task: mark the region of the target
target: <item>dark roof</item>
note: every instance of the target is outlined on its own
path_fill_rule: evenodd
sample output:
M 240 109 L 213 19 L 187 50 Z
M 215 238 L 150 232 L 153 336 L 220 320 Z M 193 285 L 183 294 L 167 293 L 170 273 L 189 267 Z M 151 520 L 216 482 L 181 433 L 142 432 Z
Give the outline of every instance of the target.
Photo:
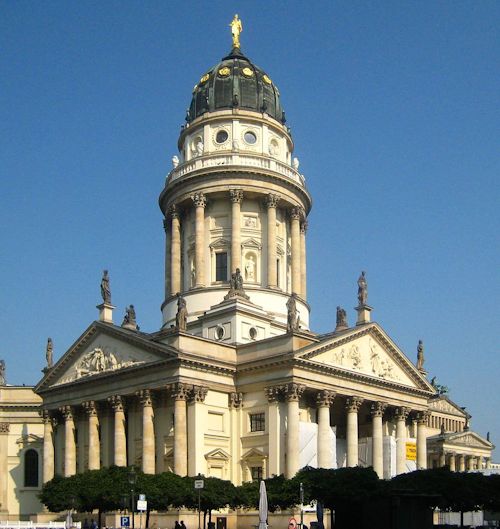
M 264 71 L 254 64 L 243 54 L 239 48 L 233 48 L 230 53 L 217 64 L 204 73 L 195 86 L 191 103 L 186 116 L 187 123 L 208 112 L 236 108 L 259 112 L 265 112 L 270 116 L 282 123 L 285 123 L 285 114 L 280 103 L 279 91 L 270 78 Z

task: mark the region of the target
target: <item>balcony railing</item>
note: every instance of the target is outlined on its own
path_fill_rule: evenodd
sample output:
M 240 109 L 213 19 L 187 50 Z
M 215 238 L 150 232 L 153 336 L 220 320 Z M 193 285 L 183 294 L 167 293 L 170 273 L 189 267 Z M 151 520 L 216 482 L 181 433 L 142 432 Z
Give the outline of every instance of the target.
M 248 154 L 232 153 L 226 153 L 224 154 L 214 154 L 197 157 L 180 164 L 167 175 L 167 184 L 178 179 L 191 172 L 214 167 L 235 168 L 248 167 L 260 169 L 273 172 L 290 179 L 303 186 L 305 185 L 305 177 L 288 164 L 272 158 Z

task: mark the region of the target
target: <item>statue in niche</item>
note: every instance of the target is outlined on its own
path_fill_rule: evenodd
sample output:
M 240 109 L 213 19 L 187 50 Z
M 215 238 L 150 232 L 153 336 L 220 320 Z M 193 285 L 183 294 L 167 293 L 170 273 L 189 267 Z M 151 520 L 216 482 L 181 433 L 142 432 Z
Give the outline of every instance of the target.
M 6 365 L 4 359 L 0 360 L 0 386 L 5 386 L 6 384 Z
M 366 272 L 362 271 L 360 276 L 357 281 L 358 285 L 358 298 L 359 306 L 365 306 L 367 303 L 367 283 L 365 273 Z
M 46 357 L 47 369 L 49 369 L 53 367 L 53 342 L 51 338 L 49 337 L 47 341 L 46 350 Z
M 241 272 L 239 268 L 237 268 L 235 273 L 234 271 L 229 282 L 230 286 L 229 293 L 224 297 L 224 301 L 233 297 L 242 297 L 248 300 L 249 296 L 245 294 L 243 286 L 243 278 Z
M 100 286 L 102 299 L 105 304 L 111 304 L 111 298 L 110 283 L 109 279 L 108 270 L 104 270 L 103 273 Z
M 254 282 L 255 280 L 255 273 L 256 265 L 255 258 L 253 255 L 249 255 L 247 258 L 245 265 L 245 280 Z
M 182 331 L 186 331 L 187 327 L 187 319 L 188 313 L 187 308 L 186 301 L 179 292 L 177 295 L 177 302 L 176 325 L 176 329 Z
M 419 339 L 418 343 L 417 352 L 417 362 L 416 366 L 419 371 L 424 371 L 424 352 L 423 341 Z
M 342 308 L 339 306 L 337 306 L 336 317 L 336 329 L 348 328 L 347 317 L 346 311 Z
M 377 345 L 374 341 L 370 339 L 370 348 L 371 352 L 370 355 L 370 359 L 372 371 L 375 375 L 380 373 L 380 359 L 377 347 Z
M 204 151 L 204 145 L 202 140 L 200 138 L 196 143 L 195 148 L 197 156 L 202 156 Z
M 291 332 L 299 330 L 300 326 L 300 317 L 297 310 L 296 303 L 296 296 L 294 292 L 289 298 L 286 305 L 287 307 L 287 332 Z

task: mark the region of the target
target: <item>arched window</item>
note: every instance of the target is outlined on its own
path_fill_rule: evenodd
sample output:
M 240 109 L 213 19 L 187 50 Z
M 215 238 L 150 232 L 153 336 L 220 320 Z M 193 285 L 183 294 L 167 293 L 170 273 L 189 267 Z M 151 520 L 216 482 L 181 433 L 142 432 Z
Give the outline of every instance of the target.
M 38 487 L 39 483 L 39 458 L 38 453 L 35 449 L 30 449 L 25 452 L 24 459 L 24 487 Z

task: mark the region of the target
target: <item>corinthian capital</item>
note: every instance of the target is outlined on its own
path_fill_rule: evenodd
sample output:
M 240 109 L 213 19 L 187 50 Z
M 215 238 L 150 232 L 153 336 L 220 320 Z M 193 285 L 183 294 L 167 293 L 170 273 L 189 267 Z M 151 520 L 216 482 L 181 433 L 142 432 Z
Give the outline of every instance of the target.
M 349 412 L 358 412 L 360 407 L 363 403 L 363 399 L 359 397 L 350 397 L 346 399 L 346 411 Z
M 426 410 L 418 412 L 417 411 L 416 417 L 417 423 L 420 424 L 427 424 L 428 422 L 428 420 L 431 414 L 430 410 Z
M 304 234 L 307 232 L 308 226 L 308 222 L 306 218 L 305 218 L 301 221 L 300 226 L 300 231 L 303 235 Z
M 243 393 L 239 392 L 231 392 L 229 395 L 229 407 L 235 409 L 241 408 L 243 405 Z
M 241 203 L 243 199 L 243 190 L 239 189 L 231 189 L 229 190 L 230 198 L 231 202 L 236 203 Z
M 114 395 L 108 398 L 108 402 L 112 408 L 114 412 L 123 412 L 125 403 L 124 404 L 124 399 L 122 396 L 118 395 Z
M 193 202 L 196 207 L 201 207 L 205 208 L 206 206 L 206 196 L 201 192 L 197 192 L 190 196 Z
M 278 195 L 271 193 L 267 195 L 265 202 L 268 208 L 276 208 L 279 202 L 280 198 Z
M 169 209 L 169 213 L 171 218 L 179 218 L 180 214 L 180 209 L 177 205 L 173 204 L 172 204 Z
M 82 403 L 82 406 L 89 417 L 93 416 L 97 416 L 97 406 L 95 402 L 95 401 L 90 400 L 92 401 L 86 401 Z
M 187 400 L 191 391 L 191 387 L 186 384 L 182 383 L 171 384 L 170 389 L 171 395 L 174 400 Z
M 406 420 L 410 412 L 410 408 L 404 407 L 400 407 L 395 409 L 394 413 L 394 417 L 398 420 Z
M 208 390 L 208 388 L 204 386 L 194 386 L 191 393 L 191 398 L 193 402 L 201 403 L 205 400 Z
M 136 395 L 139 399 L 143 407 L 151 407 L 153 404 L 151 391 L 148 389 L 144 389 L 136 392 Z
M 298 401 L 305 390 L 306 386 L 294 383 L 290 383 L 284 386 L 284 394 L 287 401 Z
M 283 388 L 282 386 L 271 386 L 273 387 L 269 387 L 265 388 L 265 392 L 268 400 L 268 402 L 278 402 L 282 394 Z
M 370 412 L 372 417 L 382 417 L 387 407 L 387 404 L 382 402 L 375 402 L 371 404 Z
M 73 410 L 71 406 L 67 405 L 60 407 L 59 409 L 65 420 L 73 420 Z
M 321 390 L 323 391 L 319 391 L 316 397 L 316 402 L 318 407 L 322 407 L 326 406 L 330 407 L 333 403 L 336 395 L 334 391 L 326 390 Z
M 294 207 L 290 209 L 289 213 L 292 220 L 300 220 L 301 216 L 301 208 L 299 207 Z

